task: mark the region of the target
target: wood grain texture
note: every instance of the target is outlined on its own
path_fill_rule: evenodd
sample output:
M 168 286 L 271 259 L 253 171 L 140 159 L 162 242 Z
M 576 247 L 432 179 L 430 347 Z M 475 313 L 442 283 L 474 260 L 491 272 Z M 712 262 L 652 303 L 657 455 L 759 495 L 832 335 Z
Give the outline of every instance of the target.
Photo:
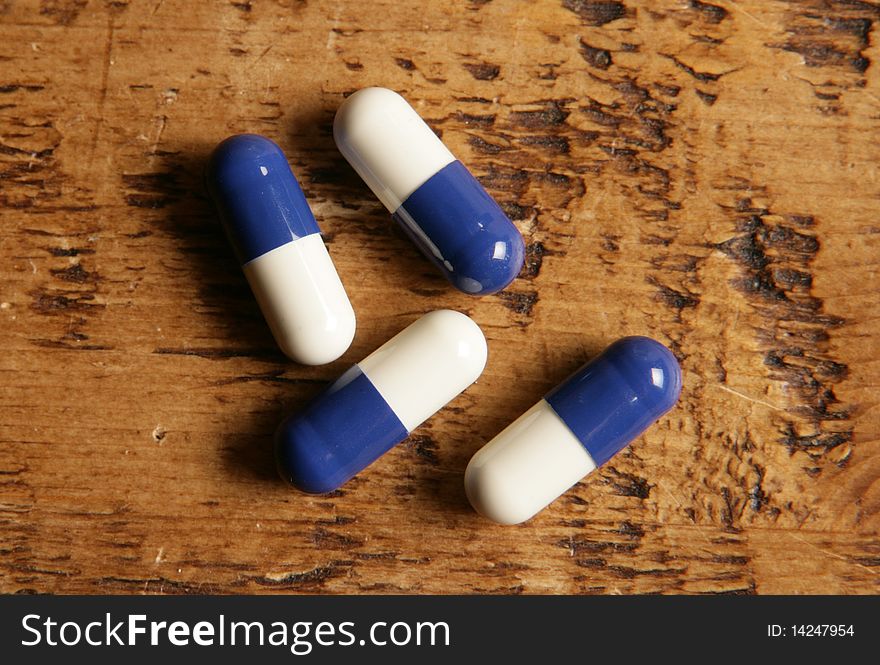
M 880 7 L 868 2 L 528 1 L 414 2 L 6 1 L 0 14 L 0 591 L 80 593 L 307 592 L 350 593 L 877 593 L 880 589 L 880 338 L 878 334 L 880 87 L 876 31 Z M 525 526 L 495 527 L 470 511 L 461 480 L 469 456 L 551 387 L 610 342 L 626 334 L 648 334 L 670 345 L 683 363 L 685 386 L 680 406 L 621 454 Z M 529 259 L 521 277 L 499 295 L 475 299 L 452 291 L 419 255 L 335 149 L 331 135 L 333 113 L 346 94 L 370 84 L 402 92 L 506 209 L 526 238 Z M 490 358 L 484 377 L 389 454 L 330 497 L 305 497 L 278 482 L 269 439 L 280 419 L 420 314 L 444 306 L 474 316 L 489 338 Z M 212 145 L 236 131 L 262 133 L 281 143 L 307 193 L 358 315 L 359 334 L 343 359 L 309 369 L 286 361 L 275 347 L 202 189 L 201 170 Z

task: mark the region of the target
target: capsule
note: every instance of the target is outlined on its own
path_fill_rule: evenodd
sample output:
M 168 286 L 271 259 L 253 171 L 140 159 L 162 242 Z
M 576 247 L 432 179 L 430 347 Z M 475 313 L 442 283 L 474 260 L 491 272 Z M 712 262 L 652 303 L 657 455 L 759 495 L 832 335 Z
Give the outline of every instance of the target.
M 681 391 L 681 371 L 675 358 L 665 346 L 647 337 L 626 337 L 615 342 L 542 399 L 477 452 L 470 461 L 465 474 L 465 491 L 472 506 L 485 517 L 502 524 L 515 524 L 528 520 L 591 472 L 609 460 L 675 405 Z
M 302 491 L 317 494 L 333 491 L 404 439 L 417 427 L 476 380 L 485 366 L 487 355 L 486 341 L 478 325 L 464 314 L 449 310 L 436 310 L 421 317 L 344 374 L 301 412 L 290 417 L 281 424 L 275 436 L 276 462 L 280 476 Z
M 279 347 L 291 359 L 306 365 L 318 365 L 331 362 L 343 354 L 352 342 L 356 327 L 353 309 L 320 234 L 320 230 L 299 185 L 278 145 L 263 136 L 244 134 L 230 137 L 219 144 L 210 158 L 206 173 L 207 186 L 254 295 Z
M 452 154 L 403 97 L 388 89 L 372 87 L 360 90 L 347 98 L 336 114 L 333 131 L 336 144 L 343 155 L 389 211 L 408 236 L 456 288 L 468 294 L 481 295 L 497 292 L 512 282 L 522 267 L 524 259 L 524 243 L 520 233 L 482 186 Z

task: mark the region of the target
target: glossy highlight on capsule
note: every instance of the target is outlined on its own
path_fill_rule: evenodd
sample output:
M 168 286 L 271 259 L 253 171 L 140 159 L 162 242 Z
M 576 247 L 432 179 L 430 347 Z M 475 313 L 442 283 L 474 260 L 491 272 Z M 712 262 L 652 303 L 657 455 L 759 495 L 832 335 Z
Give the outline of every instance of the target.
M 547 395 L 477 452 L 470 461 L 465 474 L 465 488 L 469 500 L 477 512 L 500 524 L 515 524 L 528 520 L 591 472 L 609 460 L 675 405 L 681 390 L 682 380 L 678 361 L 665 346 L 648 337 L 626 337 L 615 342 Z
M 511 283 L 521 270 L 525 254 L 523 238 L 498 205 L 462 163 L 458 161 L 403 97 L 387 88 L 365 88 L 349 96 L 339 108 L 334 121 L 334 139 L 342 154 L 386 207 L 408 236 L 456 288 L 468 294 L 481 295 L 497 292 Z
M 281 477 L 302 491 L 319 494 L 333 491 L 404 439 L 417 427 L 476 380 L 482 372 L 487 358 L 486 340 L 478 325 L 464 314 L 450 310 L 436 310 L 423 316 L 351 368 L 300 412 L 283 421 L 275 435 L 276 464 Z
M 288 357 L 305 365 L 320 365 L 335 360 L 347 350 L 354 336 L 356 324 L 353 309 L 320 234 L 318 225 L 280 147 L 268 138 L 250 134 L 231 136 L 219 144 L 211 155 L 206 171 L 206 184 L 247 279 L 278 345 Z

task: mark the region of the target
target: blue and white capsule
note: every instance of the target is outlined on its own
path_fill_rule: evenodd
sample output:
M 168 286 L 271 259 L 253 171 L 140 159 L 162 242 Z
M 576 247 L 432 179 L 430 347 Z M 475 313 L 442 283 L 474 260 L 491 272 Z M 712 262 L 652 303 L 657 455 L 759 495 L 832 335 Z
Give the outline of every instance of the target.
M 674 406 L 681 392 L 682 380 L 678 361 L 665 346 L 647 337 L 626 337 L 615 342 L 542 399 L 477 452 L 470 461 L 465 474 L 465 489 L 472 506 L 485 517 L 502 524 L 516 524 L 528 520 L 594 470 L 609 460 Z
M 304 492 L 322 494 L 335 490 L 409 435 L 416 428 L 475 381 L 483 371 L 487 357 L 486 340 L 478 325 L 466 315 L 452 310 L 436 310 L 423 316 L 351 368 L 300 412 L 283 421 L 274 437 L 277 467 L 281 477 Z
M 403 97 L 389 89 L 373 87 L 360 90 L 347 98 L 336 114 L 333 131 L 336 144 L 343 155 L 398 222 L 408 236 L 456 288 L 468 294 L 481 295 L 497 292 L 512 282 L 522 268 L 525 252 L 522 236 L 498 205 L 462 163 L 458 161 Z
M 289 358 L 306 365 L 318 365 L 331 362 L 343 354 L 351 344 L 356 326 L 354 311 L 320 234 L 320 230 L 303 193 L 280 147 L 265 137 L 249 134 L 231 136 L 219 144 L 211 156 L 206 173 L 207 186 L 248 281 L 278 345 Z

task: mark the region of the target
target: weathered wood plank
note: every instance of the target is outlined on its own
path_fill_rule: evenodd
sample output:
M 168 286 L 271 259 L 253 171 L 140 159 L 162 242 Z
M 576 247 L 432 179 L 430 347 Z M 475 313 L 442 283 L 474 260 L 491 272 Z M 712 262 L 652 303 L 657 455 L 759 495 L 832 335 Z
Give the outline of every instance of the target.
M 210 3 L 45 1 L 0 3 L 0 344 L 0 592 L 129 592 L 876 593 L 880 590 L 880 340 L 878 336 L 878 81 L 872 37 L 880 9 L 864 2 L 544 2 L 374 3 L 260 2 Z M 672 346 L 686 371 L 682 403 L 627 451 L 525 526 L 496 528 L 470 512 L 461 476 L 472 453 L 584 360 L 624 334 L 649 334 Z M 269 438 L 282 417 L 421 313 L 443 306 L 468 312 L 490 338 L 490 360 L 483 378 L 400 446 L 331 497 L 307 497 L 280 485 L 272 467 Z M 348 92 L 377 83 L 403 92 L 506 209 L 526 238 L 530 259 L 521 277 L 504 293 L 476 300 L 453 292 L 419 255 L 335 149 L 329 129 L 335 109 Z M 330 366 L 304 369 L 277 352 L 201 187 L 206 154 L 223 136 L 244 131 L 266 134 L 283 145 L 317 215 L 358 316 L 359 331 L 350 352 Z

